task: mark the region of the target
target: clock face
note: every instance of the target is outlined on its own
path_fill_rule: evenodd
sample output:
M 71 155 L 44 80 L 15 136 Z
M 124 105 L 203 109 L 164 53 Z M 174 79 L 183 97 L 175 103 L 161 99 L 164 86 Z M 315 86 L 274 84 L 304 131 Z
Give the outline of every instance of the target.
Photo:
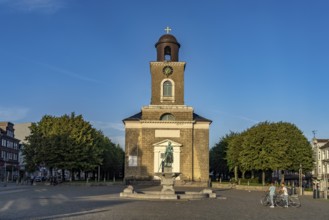
M 173 73 L 173 68 L 170 66 L 165 66 L 163 69 L 163 75 L 164 73 L 167 77 Z

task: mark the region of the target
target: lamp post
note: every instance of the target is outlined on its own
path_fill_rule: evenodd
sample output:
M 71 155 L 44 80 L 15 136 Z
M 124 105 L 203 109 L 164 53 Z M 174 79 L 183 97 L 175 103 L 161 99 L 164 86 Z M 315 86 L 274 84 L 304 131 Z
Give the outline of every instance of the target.
M 100 181 L 100 165 L 98 165 L 98 179 L 97 177 L 99 183 Z
M 300 164 L 299 173 L 299 195 L 302 195 L 302 164 Z

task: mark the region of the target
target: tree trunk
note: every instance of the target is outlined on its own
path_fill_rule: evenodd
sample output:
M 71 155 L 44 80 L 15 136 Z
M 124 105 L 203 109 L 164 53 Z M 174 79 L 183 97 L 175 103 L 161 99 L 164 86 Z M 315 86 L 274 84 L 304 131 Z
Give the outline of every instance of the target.
M 242 177 L 240 178 L 245 179 L 245 171 L 242 171 Z
M 281 176 L 281 184 L 285 182 L 285 177 L 284 170 Z
M 71 169 L 71 176 L 70 181 L 75 181 L 75 174 L 74 169 Z
M 265 171 L 263 169 L 262 174 L 262 184 L 264 187 L 265 183 Z
M 78 170 L 78 175 L 77 173 L 78 180 L 81 180 L 81 170 Z
M 251 170 L 251 178 L 254 179 L 255 178 L 254 174 L 254 170 Z
M 236 166 L 234 167 L 234 171 L 235 181 L 239 180 L 238 179 L 238 167 Z

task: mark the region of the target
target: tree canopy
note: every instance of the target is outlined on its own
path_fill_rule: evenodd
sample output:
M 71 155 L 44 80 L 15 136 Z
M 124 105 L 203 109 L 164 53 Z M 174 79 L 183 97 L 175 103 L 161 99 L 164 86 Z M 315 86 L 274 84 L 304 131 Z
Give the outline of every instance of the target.
M 224 177 L 228 176 L 229 172 L 230 164 L 228 164 L 227 158 L 227 154 L 228 146 L 230 139 L 233 139 L 237 134 L 238 133 L 230 132 L 232 133 L 226 135 L 220 139 L 220 140 L 210 151 L 210 158 L 209 160 L 210 164 L 210 168 L 214 176 L 220 175 Z
M 272 123 L 268 122 L 262 122 L 248 129 L 245 133 L 242 144 L 242 149 L 239 156 L 241 165 L 247 169 L 253 169 L 266 171 L 267 170 L 283 170 L 298 171 L 301 164 L 304 170 L 310 171 L 313 165 L 312 150 L 308 141 L 301 131 L 293 124 L 285 122 Z
M 31 133 L 27 138 L 28 144 L 24 146 L 23 153 L 28 170 L 33 171 L 40 165 L 52 168 L 75 170 L 92 170 L 97 166 L 102 164 L 102 157 L 106 144 L 104 141 L 104 136 L 101 131 L 94 129 L 90 123 L 85 121 L 81 115 L 76 116 L 73 112 L 71 115 L 64 115 L 60 117 L 57 117 L 46 115 L 37 123 L 32 123 L 31 128 L 30 126 Z
M 255 125 L 248 129 L 240 133 L 232 133 L 218 143 L 210 152 L 210 154 L 219 146 L 223 145 L 225 140 L 227 166 L 231 170 L 238 169 L 243 173 L 247 171 L 262 171 L 264 175 L 266 171 L 281 170 L 287 170 L 296 172 L 302 166 L 304 171 L 311 171 L 313 167 L 313 156 L 311 146 L 307 139 L 299 129 L 293 124 L 285 122 L 279 122 L 275 123 L 266 121 Z M 223 161 L 221 157 L 217 157 L 218 163 Z M 212 161 L 217 159 L 211 158 Z

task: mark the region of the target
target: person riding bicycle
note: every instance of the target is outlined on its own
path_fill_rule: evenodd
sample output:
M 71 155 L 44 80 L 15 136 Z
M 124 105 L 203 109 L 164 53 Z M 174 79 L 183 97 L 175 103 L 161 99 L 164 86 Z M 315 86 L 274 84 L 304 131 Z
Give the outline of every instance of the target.
M 269 188 L 269 193 L 271 205 L 270 208 L 274 208 L 274 203 L 273 199 L 276 191 L 276 188 L 273 182 L 272 182 L 270 187 Z

